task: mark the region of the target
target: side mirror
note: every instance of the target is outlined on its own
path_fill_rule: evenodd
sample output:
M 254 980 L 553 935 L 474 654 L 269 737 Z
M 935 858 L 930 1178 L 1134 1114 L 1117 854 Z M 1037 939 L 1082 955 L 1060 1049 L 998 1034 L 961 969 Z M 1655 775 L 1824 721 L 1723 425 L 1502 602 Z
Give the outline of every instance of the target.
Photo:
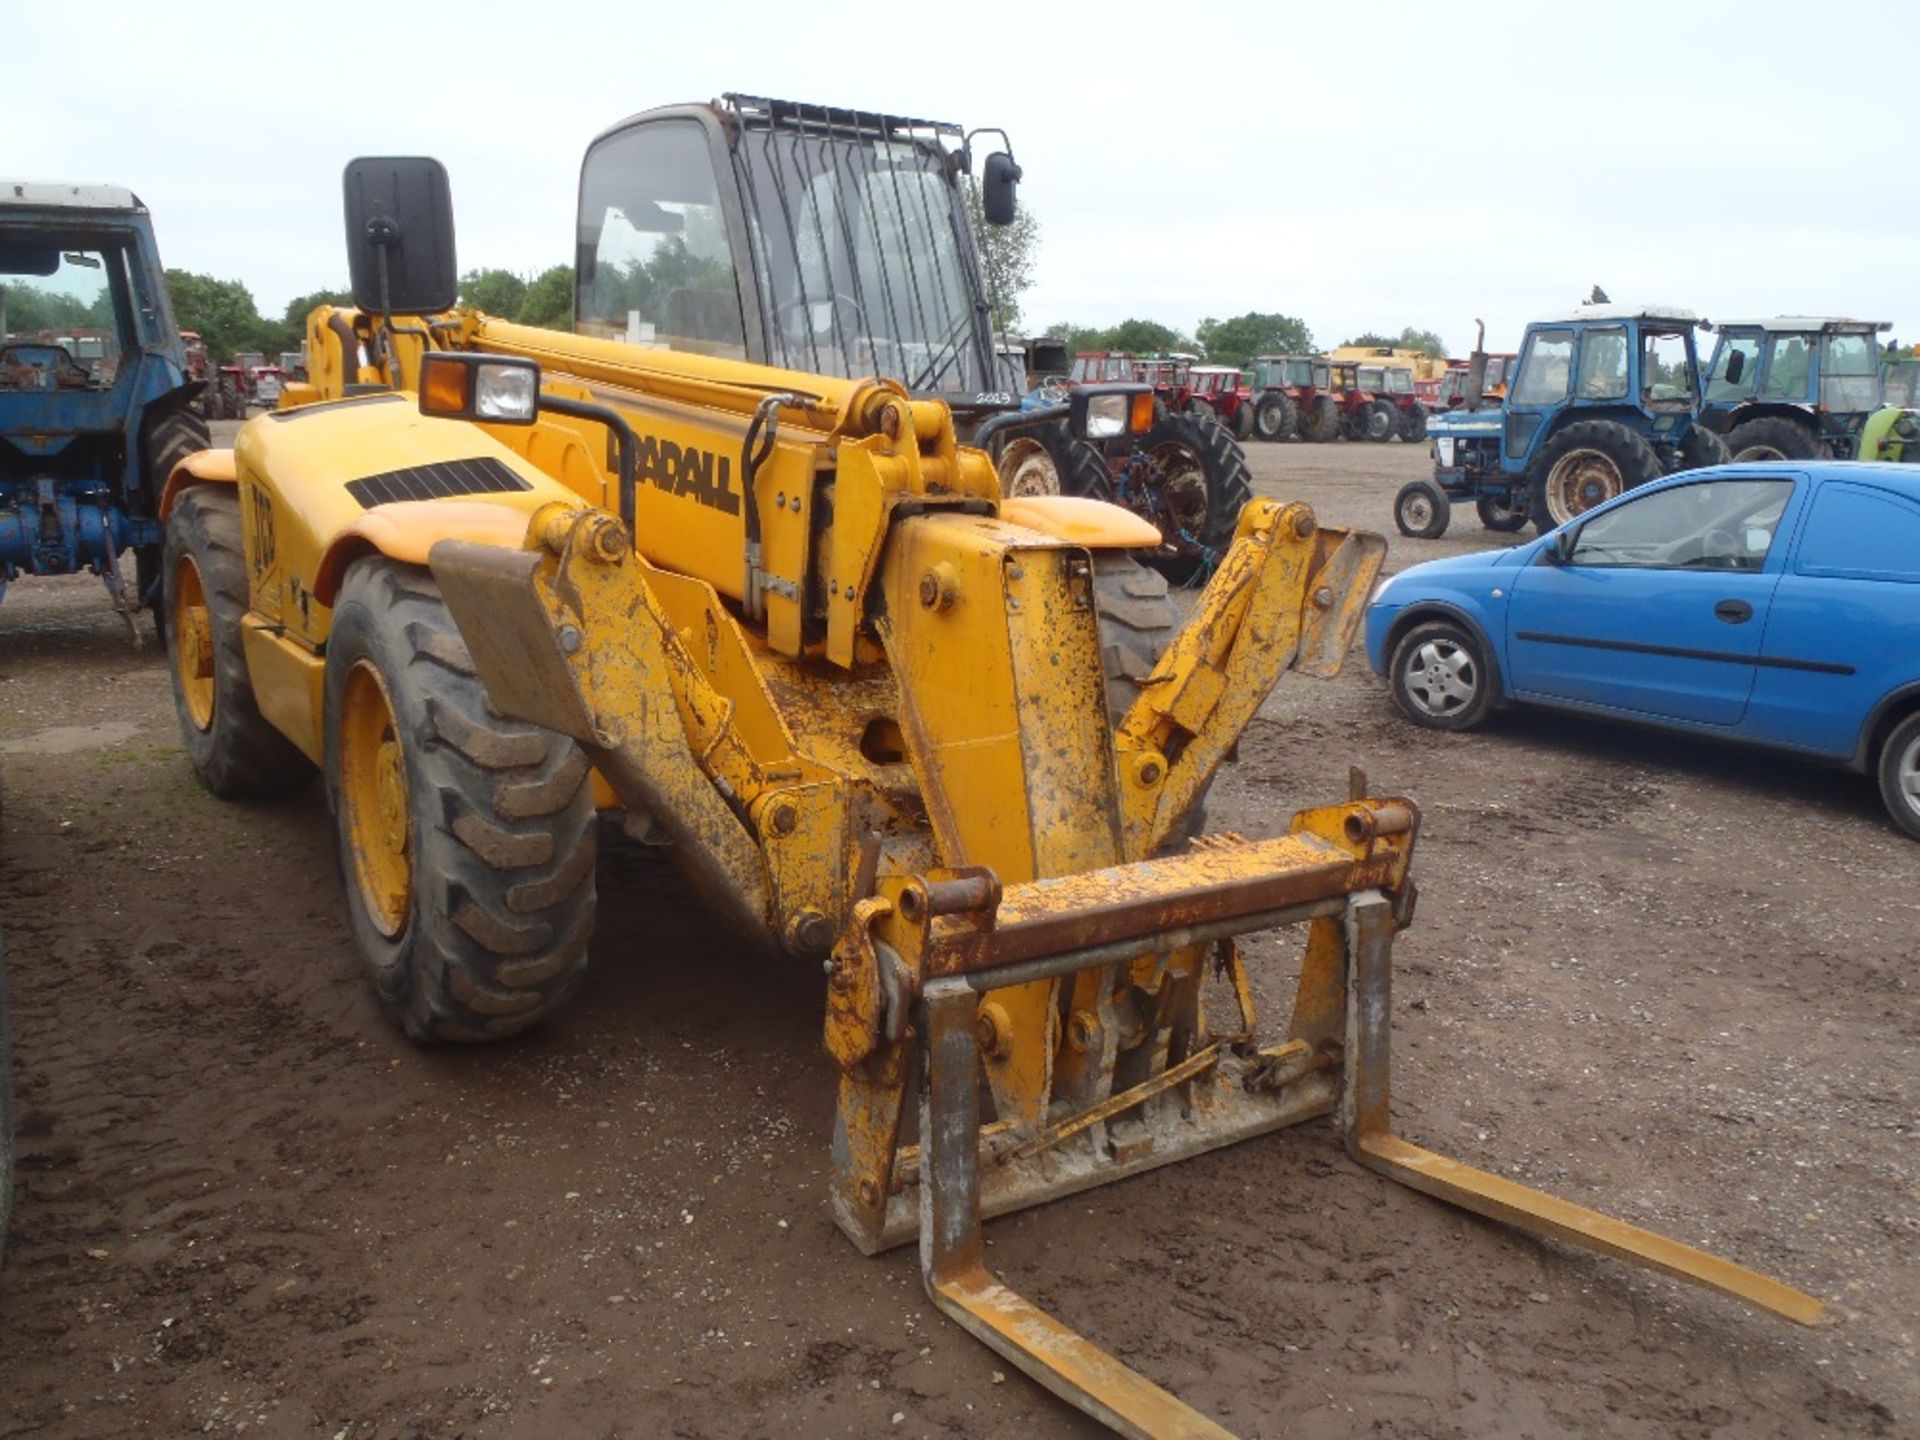
M 351 288 L 355 304 L 364 311 L 390 315 L 423 315 L 450 309 L 457 297 L 458 280 L 450 186 L 444 165 L 429 157 L 356 158 L 344 172 L 344 205 Z
M 1023 173 L 1009 152 L 997 151 L 987 155 L 984 167 L 982 201 L 984 217 L 989 224 L 996 226 L 1010 225 L 1015 218 L 1017 185 Z
M 1725 368 L 1724 379 L 1727 384 L 1738 384 L 1743 376 L 1746 366 L 1746 354 L 1742 351 L 1734 351 L 1729 357 Z
M 1554 536 L 1547 553 L 1552 563 L 1563 566 L 1571 563 L 1577 543 L 1578 535 L 1578 527 L 1560 530 Z
M 423 415 L 496 424 L 528 425 L 536 421 L 539 405 L 539 368 L 536 362 L 524 358 L 489 356 L 465 352 L 433 351 L 422 356 L 417 404 Z

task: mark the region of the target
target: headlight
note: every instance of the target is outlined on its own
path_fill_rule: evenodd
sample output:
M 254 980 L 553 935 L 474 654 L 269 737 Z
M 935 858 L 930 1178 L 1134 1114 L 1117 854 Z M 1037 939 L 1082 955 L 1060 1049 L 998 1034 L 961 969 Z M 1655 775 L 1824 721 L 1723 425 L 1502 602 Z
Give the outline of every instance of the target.
M 1892 426 L 1893 434 L 1905 442 L 1920 438 L 1920 421 L 1911 413 L 1901 415 Z
M 1398 577 L 1398 574 L 1389 576 L 1382 576 L 1377 582 L 1369 598 L 1369 605 L 1378 603 Z
M 1450 466 L 1454 464 L 1455 442 L 1454 437 L 1436 437 L 1433 442 L 1435 459 L 1439 465 Z
M 1127 427 L 1130 397 L 1122 394 L 1092 396 L 1088 401 L 1086 415 L 1086 436 L 1090 439 L 1107 439 L 1124 433 Z
M 477 419 L 509 423 L 528 423 L 534 418 L 537 392 L 537 371 L 527 367 L 492 364 L 482 364 L 476 368 L 474 411 Z

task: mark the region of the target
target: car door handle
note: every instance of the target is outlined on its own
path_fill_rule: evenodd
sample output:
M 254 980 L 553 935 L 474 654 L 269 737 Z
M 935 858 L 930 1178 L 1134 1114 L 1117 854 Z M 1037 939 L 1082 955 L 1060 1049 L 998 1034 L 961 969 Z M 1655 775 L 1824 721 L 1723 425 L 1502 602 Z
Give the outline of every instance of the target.
M 1713 609 L 1717 618 L 1726 623 L 1735 624 L 1744 623 L 1752 617 L 1753 609 L 1751 604 L 1743 600 L 1729 599 L 1718 602 Z

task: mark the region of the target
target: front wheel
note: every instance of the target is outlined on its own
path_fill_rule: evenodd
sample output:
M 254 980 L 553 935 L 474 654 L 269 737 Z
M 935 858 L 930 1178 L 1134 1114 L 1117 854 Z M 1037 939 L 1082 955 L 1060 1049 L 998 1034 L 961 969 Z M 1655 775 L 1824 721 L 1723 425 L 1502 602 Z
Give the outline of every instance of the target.
M 1920 713 L 1915 713 L 1897 725 L 1882 747 L 1878 768 L 1879 787 L 1884 804 L 1895 823 L 1910 836 L 1920 840 Z
M 1529 509 L 1523 497 L 1483 495 L 1476 500 L 1476 511 L 1483 526 L 1490 531 L 1501 533 L 1516 533 L 1528 523 Z
M 523 1031 L 565 1000 L 583 977 L 595 911 L 596 817 L 587 761 L 574 741 L 531 724 L 504 719 L 492 709 L 471 657 L 430 575 L 375 555 L 352 565 L 335 606 L 325 674 L 326 780 L 352 931 L 374 987 L 389 1013 L 414 1040 L 486 1041 Z
M 1435 539 L 1444 534 L 1450 522 L 1450 500 L 1439 485 L 1429 478 L 1411 481 L 1399 491 L 1394 504 L 1395 523 L 1401 534 L 1412 538 Z
M 1479 638 L 1459 622 L 1440 620 L 1414 625 L 1393 647 L 1388 671 L 1393 700 L 1405 716 L 1419 726 L 1438 730 L 1461 731 L 1481 725 L 1497 699 L 1498 685 Z

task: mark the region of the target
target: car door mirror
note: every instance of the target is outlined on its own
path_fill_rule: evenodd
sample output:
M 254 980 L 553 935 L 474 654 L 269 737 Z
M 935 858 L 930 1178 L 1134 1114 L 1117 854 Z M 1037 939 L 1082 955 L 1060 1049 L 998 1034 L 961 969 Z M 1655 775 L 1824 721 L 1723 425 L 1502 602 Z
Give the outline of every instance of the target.
M 1547 547 L 1546 556 L 1552 564 L 1563 566 L 1571 564 L 1577 543 L 1578 527 L 1573 527 L 1556 532 Z
M 1744 352 L 1736 351 L 1729 356 L 1725 369 L 1724 380 L 1729 384 L 1738 384 L 1743 376 L 1746 365 L 1746 356 Z

